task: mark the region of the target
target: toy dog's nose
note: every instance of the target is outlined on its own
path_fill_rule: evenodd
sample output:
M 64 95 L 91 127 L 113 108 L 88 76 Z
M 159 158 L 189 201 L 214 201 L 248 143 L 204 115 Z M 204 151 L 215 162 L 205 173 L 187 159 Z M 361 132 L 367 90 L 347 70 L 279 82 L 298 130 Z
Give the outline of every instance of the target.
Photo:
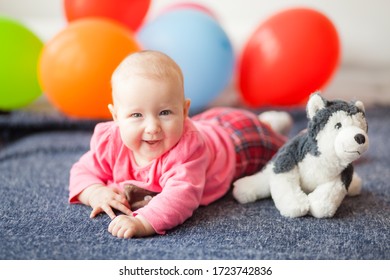
M 361 134 L 356 134 L 354 137 L 355 141 L 359 144 L 360 144 L 360 145 L 365 143 L 365 136 Z

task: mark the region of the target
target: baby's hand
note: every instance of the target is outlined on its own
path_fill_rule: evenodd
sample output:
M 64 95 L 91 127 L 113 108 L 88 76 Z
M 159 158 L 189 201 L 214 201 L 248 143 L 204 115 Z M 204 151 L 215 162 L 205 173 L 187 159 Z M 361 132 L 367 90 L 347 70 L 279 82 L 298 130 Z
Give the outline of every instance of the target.
M 116 216 L 112 208 L 116 209 L 127 215 L 131 215 L 132 213 L 130 209 L 125 195 L 118 190 L 110 188 L 100 185 L 96 185 L 89 187 L 80 194 L 79 199 L 81 201 L 87 201 L 85 204 L 90 205 L 93 209 L 90 215 L 91 218 L 93 218 L 100 213 L 103 212 L 107 213 L 110 218 L 114 219 Z
M 141 237 L 150 235 L 155 234 L 155 232 L 151 225 L 143 218 L 139 214 L 137 217 L 121 215 L 112 220 L 109 225 L 108 230 L 112 235 L 120 238 L 124 238 Z

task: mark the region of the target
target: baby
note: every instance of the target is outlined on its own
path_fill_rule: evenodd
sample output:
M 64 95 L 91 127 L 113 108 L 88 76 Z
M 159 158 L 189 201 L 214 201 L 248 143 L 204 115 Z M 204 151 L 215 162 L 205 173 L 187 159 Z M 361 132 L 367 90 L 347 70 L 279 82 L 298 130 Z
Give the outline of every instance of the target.
M 108 106 L 114 120 L 98 124 L 91 139 L 90 150 L 79 159 L 73 166 L 70 173 L 69 199 L 70 203 L 81 203 L 92 207 L 91 218 L 104 211 L 112 220 L 107 230 L 114 236 L 125 238 L 148 236 L 155 234 L 162 234 L 186 221 L 200 205 L 207 205 L 219 199 L 227 193 L 233 180 L 255 173 L 269 161 L 286 139 L 267 124 L 259 120 L 258 116 L 248 111 L 230 108 L 213 108 L 189 119 L 190 100 L 185 98 L 183 76 L 179 67 L 168 55 L 155 51 L 143 51 L 128 55 L 113 73 L 112 82 L 113 103 Z M 126 186 L 134 186 L 157 194 L 152 198 L 148 196 L 149 203 L 133 212 L 124 192 Z M 289 124 L 287 119 L 283 118 L 270 119 L 271 125 Z M 116 215 L 116 211 L 121 211 L 124 215 Z

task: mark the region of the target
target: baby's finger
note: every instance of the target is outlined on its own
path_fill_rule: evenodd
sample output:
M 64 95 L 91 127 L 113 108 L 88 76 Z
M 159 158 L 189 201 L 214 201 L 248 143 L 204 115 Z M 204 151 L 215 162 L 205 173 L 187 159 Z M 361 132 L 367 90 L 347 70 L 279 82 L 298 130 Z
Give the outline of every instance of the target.
M 131 238 L 135 236 L 135 232 L 133 228 L 129 228 L 131 229 L 127 229 L 124 233 L 123 238 L 127 238 L 125 239 Z
M 120 193 L 122 194 L 119 194 L 115 196 L 115 200 L 116 200 L 123 204 L 127 206 L 129 206 L 128 202 L 125 196 L 123 195 L 125 194 Z
M 99 207 L 94 207 L 90 214 L 90 218 L 93 218 L 97 216 L 98 214 L 102 212 L 102 209 Z
M 108 229 L 108 230 L 112 235 L 114 227 L 116 226 L 117 220 L 118 219 L 113 219 L 110 223 Z
M 122 194 L 123 193 L 120 189 L 116 188 L 112 188 L 113 192 L 115 192 L 117 194 Z
M 111 219 L 112 221 L 116 216 L 111 207 L 109 206 L 111 205 L 106 205 L 102 206 L 102 207 L 104 211 Z
M 110 203 L 111 207 L 112 207 L 118 210 L 127 215 L 132 215 L 132 211 L 127 207 L 123 204 L 118 201 L 115 201 L 115 200 Z
M 116 236 L 120 238 L 124 238 L 125 236 L 125 234 L 127 230 L 125 227 L 122 227 L 117 231 Z
M 118 219 L 114 219 L 110 224 L 109 229 L 109 231 L 113 236 L 120 237 L 120 232 L 122 228 Z

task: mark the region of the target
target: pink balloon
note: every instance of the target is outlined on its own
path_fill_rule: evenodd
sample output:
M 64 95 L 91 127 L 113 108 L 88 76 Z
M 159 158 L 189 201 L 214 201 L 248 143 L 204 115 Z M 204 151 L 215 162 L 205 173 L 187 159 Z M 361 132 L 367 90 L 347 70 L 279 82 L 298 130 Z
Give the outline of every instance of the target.
M 216 15 L 207 7 L 201 4 L 189 2 L 188 3 L 184 2 L 182 3 L 178 3 L 170 5 L 163 9 L 160 14 L 162 14 L 173 10 L 180 9 L 193 9 L 201 11 L 216 19 Z

